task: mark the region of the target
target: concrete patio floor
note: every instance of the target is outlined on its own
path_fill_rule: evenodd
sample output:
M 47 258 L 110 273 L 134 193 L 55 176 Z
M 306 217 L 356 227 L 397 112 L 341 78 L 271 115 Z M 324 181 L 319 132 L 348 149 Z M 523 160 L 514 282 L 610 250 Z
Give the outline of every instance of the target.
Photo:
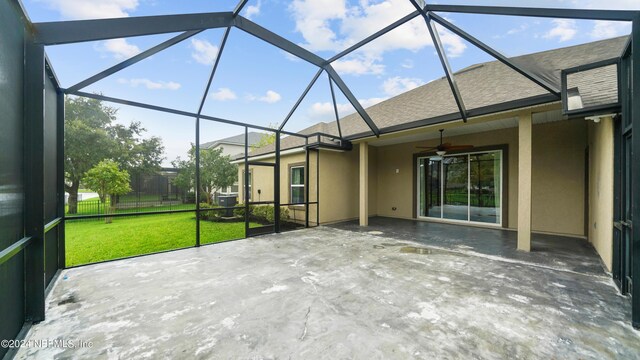
M 92 341 L 92 348 L 22 348 L 17 355 L 17 359 L 84 358 L 98 359 L 193 358 L 363 358 L 466 358 L 577 359 L 638 358 L 640 353 L 640 333 L 631 329 L 628 299 L 620 296 L 606 274 L 557 269 L 455 248 L 413 252 L 405 246 L 428 247 L 422 243 L 327 227 L 322 227 L 83 267 L 64 271 L 49 296 L 46 321 L 32 327 L 27 340 L 54 339 Z

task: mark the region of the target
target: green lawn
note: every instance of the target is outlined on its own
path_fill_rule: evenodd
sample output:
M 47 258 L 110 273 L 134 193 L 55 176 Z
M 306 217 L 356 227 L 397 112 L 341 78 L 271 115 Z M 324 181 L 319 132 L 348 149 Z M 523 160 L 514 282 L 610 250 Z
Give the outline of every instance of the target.
M 195 242 L 195 230 L 196 222 L 194 213 L 179 213 L 175 214 L 140 216 L 128 218 L 114 218 L 112 224 L 105 224 L 103 220 L 81 221 L 66 220 L 66 260 L 67 266 L 72 266 L 126 257 L 194 246 Z M 245 237 L 244 222 L 224 223 L 201 221 L 201 243 L 205 244 L 243 238 Z

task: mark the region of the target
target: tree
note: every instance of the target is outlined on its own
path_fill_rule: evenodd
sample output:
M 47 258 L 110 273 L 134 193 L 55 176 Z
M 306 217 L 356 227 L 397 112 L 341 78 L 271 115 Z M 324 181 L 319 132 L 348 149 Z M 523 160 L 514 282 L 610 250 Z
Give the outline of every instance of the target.
M 222 149 L 200 149 L 200 192 L 206 196 L 207 203 L 211 205 L 213 202 L 213 195 L 216 190 L 230 186 L 236 182 L 238 174 L 237 166 L 231 163 L 230 156 L 222 155 Z M 178 174 L 173 181 L 174 185 L 184 189 L 195 189 L 195 147 L 192 143 L 188 160 L 183 160 L 179 157 L 172 162 L 173 166 L 178 169 Z
M 86 173 L 101 161 L 107 159 L 112 159 L 123 169 L 133 173 L 147 173 L 158 169 L 163 158 L 164 147 L 159 137 L 142 138 L 146 131 L 139 122 L 133 122 L 127 126 L 115 124 L 117 109 L 103 105 L 101 101 L 93 99 L 67 97 L 65 101 L 65 191 L 69 193 L 69 214 L 77 214 L 77 196 L 80 185 Z
M 122 195 L 131 191 L 129 173 L 125 170 L 119 169 L 118 164 L 112 160 L 103 160 L 87 172 L 84 179 L 85 184 L 89 189 L 98 193 L 100 201 L 107 210 L 106 203 L 107 197 L 109 197 L 110 203 L 110 210 L 106 213 L 111 213 L 115 212 L 115 196 Z M 107 217 L 104 222 L 111 223 L 111 217 Z
M 275 143 L 276 137 L 276 132 L 265 132 L 261 137 L 259 141 L 254 145 L 252 146 L 255 148 L 259 148 Z M 269 128 L 273 129 L 277 129 L 278 125 L 277 123 L 275 124 L 269 124 Z

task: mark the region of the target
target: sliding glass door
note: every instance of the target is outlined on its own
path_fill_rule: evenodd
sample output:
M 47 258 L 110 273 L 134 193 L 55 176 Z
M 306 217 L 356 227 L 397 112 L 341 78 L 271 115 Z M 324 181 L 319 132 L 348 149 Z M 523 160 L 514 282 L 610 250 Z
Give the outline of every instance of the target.
M 418 158 L 418 192 L 418 215 L 421 217 L 493 224 L 501 224 L 502 206 L 502 152 L 498 150 L 482 152 Z

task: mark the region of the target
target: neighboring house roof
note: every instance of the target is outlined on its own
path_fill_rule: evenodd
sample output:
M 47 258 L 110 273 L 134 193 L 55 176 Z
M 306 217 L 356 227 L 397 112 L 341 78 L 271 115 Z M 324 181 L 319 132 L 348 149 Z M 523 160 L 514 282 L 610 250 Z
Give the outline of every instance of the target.
M 209 149 L 214 148 L 222 144 L 244 145 L 245 139 L 245 133 L 238 135 L 214 141 L 201 144 L 200 147 L 203 149 Z M 248 146 L 253 147 L 258 143 L 259 143 L 264 134 L 265 133 L 253 132 L 248 132 Z
M 467 110 L 472 114 L 476 110 L 499 104 L 505 104 L 503 111 L 522 107 L 521 100 L 530 99 L 539 103 L 558 101 L 559 99 L 548 97 L 549 92 L 497 60 L 470 66 L 455 73 L 455 79 Z M 447 79 L 443 77 L 365 109 L 379 129 L 388 131 L 405 128 L 429 119 L 452 120 L 461 119 Z M 627 36 L 514 57 L 514 61 L 523 64 L 535 65 L 536 69 L 546 78 L 559 83 L 561 70 L 618 57 L 620 56 L 627 41 Z M 583 100 L 592 103 L 613 103 L 617 94 L 617 78 L 615 68 L 610 67 L 592 71 L 576 81 L 577 85 L 584 85 L 580 89 Z M 372 135 L 371 131 L 357 112 L 340 119 L 340 123 L 343 137 L 352 139 Z M 319 123 L 301 131 L 301 135 L 319 132 L 338 135 L 336 121 L 329 123 Z M 291 136 L 282 138 L 281 150 L 304 146 L 304 139 Z M 274 151 L 274 145 L 268 145 L 251 151 L 250 156 L 266 154 Z

